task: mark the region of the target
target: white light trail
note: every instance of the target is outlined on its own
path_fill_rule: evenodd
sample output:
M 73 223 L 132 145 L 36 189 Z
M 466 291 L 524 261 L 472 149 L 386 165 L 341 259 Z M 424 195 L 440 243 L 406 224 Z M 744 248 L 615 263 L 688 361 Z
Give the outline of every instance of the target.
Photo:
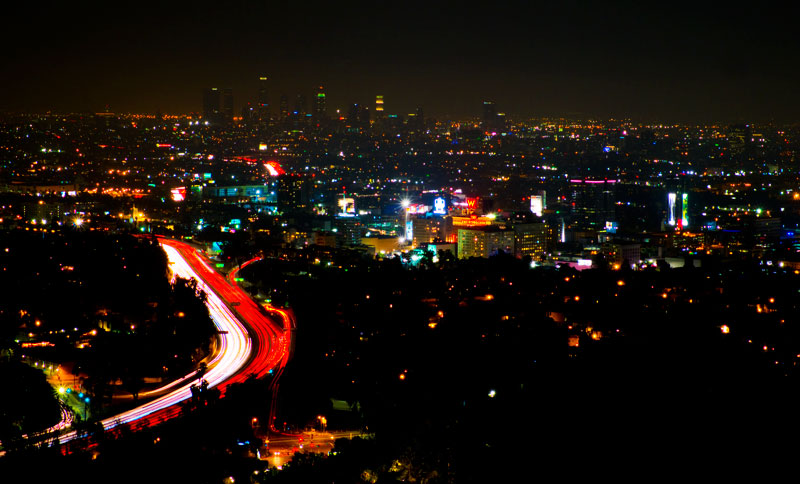
M 252 351 L 252 342 L 245 328 L 226 306 L 215 292 L 204 283 L 176 248 L 162 242 L 161 246 L 167 255 L 174 277 L 196 279 L 198 288 L 206 293 L 207 298 L 206 302 L 212 320 L 221 333 L 219 341 L 219 354 L 208 363 L 208 369 L 203 378 L 207 381 L 209 389 L 218 385 L 237 373 L 247 363 Z M 102 421 L 103 427 L 107 430 L 122 424 L 129 423 L 191 398 L 191 388 L 195 381 L 193 373 L 158 390 L 163 390 L 183 383 L 181 386 L 167 394 L 148 403 Z M 78 435 L 73 431 L 59 437 L 60 442 L 68 442 Z

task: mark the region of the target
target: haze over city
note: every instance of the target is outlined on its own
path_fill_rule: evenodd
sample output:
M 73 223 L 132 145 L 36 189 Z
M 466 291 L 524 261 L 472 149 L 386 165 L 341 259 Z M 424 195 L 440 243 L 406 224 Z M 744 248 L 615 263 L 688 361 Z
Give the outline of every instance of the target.
M 11 6 L 1 40 L 9 47 L 2 68 L 1 110 L 100 111 L 108 105 L 113 112 L 161 112 L 173 114 L 199 112 L 198 93 L 206 85 L 234 88 L 237 111 L 256 96 L 255 79 L 268 75 L 275 105 L 280 94 L 310 93 L 317 84 L 327 86 L 332 108 L 345 109 L 350 103 L 364 103 L 378 93 L 392 100 L 387 109 L 402 115 L 419 108 L 439 116 L 477 116 L 481 99 L 493 99 L 511 116 L 576 115 L 593 118 L 633 118 L 641 121 L 679 122 L 790 121 L 800 106 L 800 98 L 793 84 L 798 75 L 797 42 L 793 22 L 798 6 L 771 3 L 732 8 L 723 4 L 615 2 L 599 4 L 584 2 L 505 2 L 477 5 L 449 2 L 387 4 L 364 2 L 281 3 L 240 1 L 221 2 L 78 3 L 49 2 Z

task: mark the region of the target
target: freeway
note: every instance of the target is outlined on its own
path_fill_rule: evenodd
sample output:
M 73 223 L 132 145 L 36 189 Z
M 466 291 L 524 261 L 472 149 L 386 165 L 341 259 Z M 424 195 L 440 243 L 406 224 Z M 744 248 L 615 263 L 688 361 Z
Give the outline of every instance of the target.
M 280 318 L 283 326 L 279 329 L 271 325 L 262 324 L 262 326 L 269 329 L 270 333 L 281 346 L 273 353 L 282 359 L 270 367 L 269 363 L 266 367 L 270 372 L 274 371 L 269 389 L 272 395 L 268 419 L 268 430 L 281 435 L 289 435 L 278 431 L 274 424 L 277 411 L 277 395 L 279 387 L 278 383 L 291 354 L 291 337 L 296 325 L 293 315 L 289 311 L 277 308 L 269 305 L 265 308 L 259 307 L 249 297 L 244 309 L 249 315 L 248 321 L 259 321 L 264 318 L 268 321 L 272 321 L 271 316 Z M 229 277 L 229 282 L 232 287 L 241 290 L 237 283 L 237 276 L 240 269 L 261 259 L 257 257 L 242 263 L 240 267 L 230 272 Z M 265 358 L 268 362 L 269 356 L 262 347 L 256 358 Z M 243 309 L 240 305 L 239 310 Z
M 218 273 L 212 269 L 204 258 L 190 245 L 176 240 L 159 238 L 159 242 L 167 255 L 173 277 L 192 278 L 197 281 L 198 288 L 206 293 L 206 303 L 211 317 L 219 332 L 216 355 L 207 362 L 207 371 L 203 377 L 209 388 L 216 387 L 223 395 L 228 386 L 253 376 L 260 378 L 276 370 L 281 371 L 288 361 L 292 335 L 290 329 L 291 320 L 285 312 L 279 311 L 280 323 L 276 323 L 264 309 L 253 301 L 240 287 L 230 284 Z M 152 392 L 165 394 L 145 404 L 101 421 L 105 430 L 128 423 L 133 428 L 151 426 L 178 415 L 180 411 L 179 403 L 192 397 L 191 389 L 197 379 L 193 373 Z M 75 431 L 59 436 L 60 442 L 67 442 L 78 437 Z

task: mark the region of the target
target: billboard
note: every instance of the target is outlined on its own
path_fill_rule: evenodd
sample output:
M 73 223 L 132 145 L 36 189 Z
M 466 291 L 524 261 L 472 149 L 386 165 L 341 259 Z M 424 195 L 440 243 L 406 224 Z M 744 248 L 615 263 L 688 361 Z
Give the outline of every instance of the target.
M 171 189 L 171 199 L 176 202 L 181 202 L 185 200 L 186 198 L 186 187 L 179 187 Z
M 681 219 L 682 223 L 682 228 L 687 228 L 689 224 L 688 215 L 688 193 L 682 193 L 682 215 Z
M 434 199 L 434 206 L 433 213 L 439 215 L 447 215 L 446 201 L 443 197 L 439 196 Z
M 466 200 L 468 211 L 469 214 L 474 213 L 477 208 L 478 198 L 467 198 Z
M 540 217 L 542 216 L 544 207 L 543 202 L 543 197 L 540 195 L 534 195 L 530 197 L 530 208 L 531 212 Z
M 338 200 L 338 205 L 340 209 L 340 214 L 355 214 L 355 200 L 352 198 L 342 198 Z
M 668 223 L 671 227 L 676 225 L 675 210 L 676 206 L 677 194 L 675 193 L 668 193 Z

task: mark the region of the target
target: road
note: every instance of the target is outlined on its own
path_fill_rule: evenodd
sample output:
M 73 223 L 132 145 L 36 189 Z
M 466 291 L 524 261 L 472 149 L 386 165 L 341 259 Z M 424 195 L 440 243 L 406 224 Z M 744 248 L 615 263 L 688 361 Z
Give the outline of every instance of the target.
M 229 385 L 243 381 L 252 375 L 260 379 L 271 372 L 282 370 L 288 360 L 291 343 L 291 319 L 284 311 L 275 310 L 280 317 L 271 318 L 265 309 L 256 304 L 240 287 L 230 284 L 218 273 L 211 268 L 206 259 L 187 243 L 159 237 L 160 243 L 167 255 L 173 276 L 196 279 L 199 288 L 207 294 L 206 302 L 211 318 L 220 332 L 217 344 L 218 353 L 208 362 L 208 369 L 204 376 L 210 388 L 217 387 L 223 394 Z M 101 421 L 106 431 L 122 424 L 130 424 L 133 429 L 157 424 L 178 415 L 180 411 L 179 403 L 191 397 L 191 386 L 197 382 L 193 373 L 153 391 L 152 394 L 166 393 L 150 402 Z M 78 437 L 75 431 L 59 436 L 60 442 L 67 442 Z
M 269 452 L 260 455 L 261 460 L 269 462 L 270 466 L 281 468 L 285 463 L 289 462 L 296 453 L 327 453 L 332 450 L 336 440 L 341 438 L 350 439 L 355 437 L 372 438 L 373 434 L 367 434 L 353 429 L 353 431 L 335 431 L 331 432 L 321 431 L 310 431 L 295 435 L 287 436 L 271 436 L 268 441 Z

